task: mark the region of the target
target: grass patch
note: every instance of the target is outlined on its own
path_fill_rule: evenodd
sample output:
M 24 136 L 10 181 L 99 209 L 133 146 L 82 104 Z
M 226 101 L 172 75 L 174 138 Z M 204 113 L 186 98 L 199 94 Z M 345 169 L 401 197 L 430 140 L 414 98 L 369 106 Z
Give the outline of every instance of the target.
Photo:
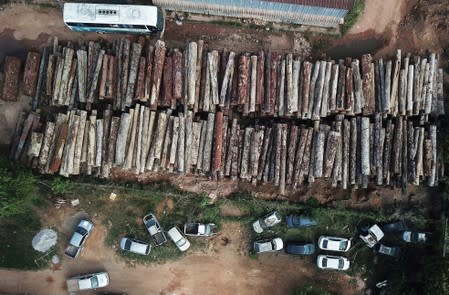
M 235 27 L 239 28 L 244 26 L 243 25 L 241 22 L 237 21 L 219 20 L 211 20 L 210 23 L 222 26 Z
M 4 218 L 0 220 L 0 240 L 2 241 L 0 244 L 0 267 L 31 270 L 47 267 L 50 259 L 51 255 L 43 257 L 43 253 L 33 250 L 31 241 L 33 237 L 41 228 L 39 217 L 32 211 L 9 218 Z
M 357 21 L 364 8 L 365 2 L 364 4 L 364 0 L 356 0 L 352 9 L 346 16 L 343 25 L 341 25 L 341 29 L 342 35 L 345 35 L 349 30 Z

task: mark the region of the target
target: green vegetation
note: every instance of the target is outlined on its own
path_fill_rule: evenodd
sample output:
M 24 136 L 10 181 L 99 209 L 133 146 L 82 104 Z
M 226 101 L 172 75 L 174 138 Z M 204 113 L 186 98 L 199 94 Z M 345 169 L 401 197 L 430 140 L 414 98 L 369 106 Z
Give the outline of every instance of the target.
M 31 241 L 34 235 L 39 231 L 41 227 L 39 217 L 35 211 L 36 207 L 42 204 L 41 198 L 43 193 L 38 188 L 36 177 L 29 171 L 4 157 L 0 157 L 0 259 L 0 266 L 8 268 L 29 269 L 36 269 L 45 266 L 50 256 L 43 256 L 43 253 L 35 251 L 32 247 Z
M 238 28 L 243 27 L 243 25 L 240 21 L 236 21 L 218 20 L 211 20 L 210 23 L 222 26 L 236 27 Z
M 343 35 L 345 35 L 354 24 L 355 24 L 363 10 L 365 5 L 364 0 L 356 0 L 352 9 L 346 16 L 344 22 L 344 23 L 341 27 L 342 36 Z
M 296 289 L 292 291 L 291 295 L 329 295 L 331 294 L 327 291 L 320 288 L 315 287 L 311 285 L 307 285 L 300 289 Z

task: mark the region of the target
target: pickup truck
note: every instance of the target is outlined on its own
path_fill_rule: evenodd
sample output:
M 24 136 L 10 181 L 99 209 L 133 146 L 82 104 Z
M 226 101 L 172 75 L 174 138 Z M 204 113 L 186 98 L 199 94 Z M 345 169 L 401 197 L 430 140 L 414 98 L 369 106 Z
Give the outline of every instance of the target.
M 208 237 L 214 235 L 216 232 L 216 225 L 213 223 L 206 224 L 198 223 L 186 223 L 184 226 L 184 234 L 188 236 L 193 236 Z
M 375 224 L 368 229 L 366 235 L 365 235 L 362 234 L 358 236 L 366 243 L 369 248 L 373 248 L 384 236 L 384 234 L 383 232 L 378 225 Z
M 281 222 L 281 215 L 276 211 L 275 211 L 268 214 L 262 218 L 255 221 L 252 226 L 253 226 L 253 230 L 257 233 L 261 233 L 266 229 L 272 227 Z
M 102 272 L 98 273 L 88 274 L 83 275 L 79 275 L 71 278 L 67 280 L 67 289 L 69 293 L 85 290 L 90 290 L 105 287 L 109 284 L 109 277 L 107 272 Z
M 154 242 L 156 246 L 159 246 L 167 242 L 167 238 L 166 237 L 163 229 L 154 215 L 154 214 L 150 213 L 145 216 L 144 215 L 143 221 L 146 228 Z
M 87 220 L 81 220 L 78 225 L 70 240 L 69 245 L 66 247 L 65 252 L 66 255 L 72 258 L 76 258 L 80 253 L 86 240 L 90 233 L 93 229 L 94 226 L 93 223 Z

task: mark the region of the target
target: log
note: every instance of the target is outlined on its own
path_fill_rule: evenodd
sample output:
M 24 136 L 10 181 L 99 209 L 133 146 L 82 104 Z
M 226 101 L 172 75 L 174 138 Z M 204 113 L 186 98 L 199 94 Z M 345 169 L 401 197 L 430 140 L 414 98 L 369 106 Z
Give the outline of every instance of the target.
M 421 97 L 422 87 L 422 82 L 423 78 L 420 77 L 424 76 L 426 60 L 425 59 L 421 62 L 419 58 L 416 58 L 415 63 L 414 72 L 415 70 L 413 85 L 413 115 L 418 115 L 419 111 L 419 105 Z
M 203 172 L 208 172 L 212 169 L 211 168 L 212 146 L 214 129 L 215 115 L 214 113 L 210 113 L 208 114 L 207 127 L 205 141 L 203 159 L 202 164 L 202 168 Z
M 387 61 L 385 69 L 385 80 L 384 84 L 385 86 L 384 91 L 382 104 L 383 110 L 386 113 L 390 113 L 391 105 L 391 83 L 392 65 L 392 61 L 390 60 L 391 61 Z
M 177 166 L 177 170 L 180 174 L 185 172 L 185 158 L 184 160 L 185 152 L 185 120 L 184 116 L 181 112 L 179 115 L 179 129 L 178 133 L 177 154 L 177 162 L 176 160 Z
M 200 122 L 193 122 L 192 129 L 192 142 L 190 156 L 190 161 L 193 166 L 197 167 L 197 166 L 199 155 L 198 156 L 200 146 L 201 132 L 202 123 Z M 226 162 L 221 162 L 224 163 Z
M 212 172 L 214 173 L 218 173 L 223 170 L 222 169 L 222 165 L 221 158 L 222 160 L 223 138 L 223 112 L 219 110 L 216 114 L 215 121 L 214 143 L 213 159 L 212 168 Z
M 97 89 L 98 80 L 101 68 L 103 57 L 105 52 L 104 50 L 100 50 L 100 52 L 96 61 L 96 65 L 93 74 L 92 78 L 89 82 L 89 94 L 87 98 L 87 102 L 89 103 L 93 103 L 94 101 L 94 96 Z
M 274 147 L 273 147 L 275 140 L 275 131 L 274 126 L 272 129 L 271 127 L 270 137 L 268 142 L 268 146 L 266 154 L 265 163 L 262 174 L 262 181 L 265 182 L 271 181 L 273 177 L 270 174 L 272 170 L 274 170 L 272 163 L 272 159 L 274 158 L 274 154 L 275 154 L 273 151 Z
M 417 141 L 415 137 L 415 141 L 417 144 L 416 151 L 416 164 L 415 181 L 415 185 L 419 185 L 420 177 L 423 176 L 423 153 L 424 133 L 424 128 L 422 127 L 417 127 L 417 131 L 414 131 L 418 133 L 417 139 Z
M 314 166 L 315 164 L 314 175 L 316 177 L 322 177 L 323 175 L 324 154 L 324 152 L 326 136 L 325 132 L 322 130 L 320 130 L 317 135 L 317 137 L 314 154 Z
M 346 91 L 345 110 L 349 115 L 353 115 L 354 113 L 354 88 L 353 84 L 354 84 L 352 67 L 347 67 L 346 70 L 346 85 L 345 87 Z
M 173 94 L 172 96 L 174 86 L 173 85 L 173 59 L 171 56 L 167 56 L 165 60 L 164 70 L 163 75 L 163 89 L 162 93 L 163 93 L 161 101 L 160 106 L 165 107 L 170 107 L 174 104 L 172 102 L 173 98 Z M 176 107 L 176 104 L 173 105 Z
M 280 173 L 279 188 L 279 192 L 281 195 L 285 195 L 286 175 L 286 169 L 287 149 L 287 124 L 281 124 L 281 136 L 280 157 Z
M 361 149 L 360 147 L 361 153 L 361 171 L 362 175 L 370 176 L 370 172 L 370 122 L 368 117 L 362 117 L 361 120 L 360 141 Z
M 274 139 L 272 149 L 273 150 L 272 154 L 274 155 L 272 165 L 273 169 L 273 173 L 274 185 L 279 186 L 280 184 L 280 177 L 281 161 L 282 137 L 282 124 L 278 124 L 280 123 L 274 125 Z
M 337 91 L 336 104 L 336 108 L 337 112 L 343 112 L 345 109 L 345 105 L 346 85 L 346 67 L 343 60 L 339 60 L 339 64 L 338 83 Z
M 269 158 L 268 152 L 271 140 L 271 136 L 272 128 L 270 127 L 266 127 L 264 132 L 263 141 L 259 158 L 258 172 L 257 177 L 257 181 L 261 181 L 264 174 L 265 168 L 268 162 L 267 158 Z
M 205 67 L 204 71 L 205 73 L 204 78 L 203 89 L 202 106 L 202 110 L 207 112 L 212 111 L 213 111 L 210 95 L 211 95 L 211 89 L 210 73 L 210 69 L 212 60 L 213 59 L 208 57 L 212 54 L 208 53 L 206 54 L 205 55 Z
M 236 162 L 233 158 L 233 151 L 238 142 L 238 125 L 237 120 L 235 117 L 232 121 L 230 137 L 229 144 L 229 148 L 226 156 L 225 173 L 224 171 L 225 176 L 231 176 L 231 171 L 233 163 Z
M 197 170 L 199 172 L 203 170 L 203 163 L 204 149 L 206 140 L 207 128 L 207 121 L 201 121 L 202 126 L 201 127 L 200 144 L 198 153 Z
M 117 99 L 116 76 L 117 78 L 117 58 L 114 56 L 110 55 L 109 57 L 109 61 L 107 77 L 106 82 L 106 91 L 105 98 L 112 99 L 113 101 L 113 109 L 117 109 L 117 108 L 120 104 L 120 103 Z
M 252 135 L 254 131 L 254 128 L 250 127 L 246 127 L 244 131 L 244 136 L 243 147 L 241 155 L 240 178 L 242 181 L 250 179 L 250 162 L 249 164 L 250 159 L 251 139 Z
M 136 133 L 136 142 L 134 150 L 134 154 L 132 162 L 132 166 L 137 168 L 136 169 L 136 174 L 139 174 L 142 168 L 141 167 L 142 163 L 141 162 L 142 157 L 143 143 L 146 140 L 144 139 L 143 134 L 147 129 L 144 123 L 146 119 L 145 115 L 146 109 L 144 106 L 140 106 L 139 111 L 139 115 L 137 128 Z M 105 113 L 105 127 L 106 125 L 106 111 Z M 106 131 L 105 134 L 106 136 Z
M 344 119 L 343 121 L 342 140 L 342 187 L 343 189 L 347 189 L 348 184 L 349 180 L 350 168 L 350 146 L 352 143 L 351 135 L 352 133 L 350 129 L 351 127 L 351 123 L 348 119 Z
M 340 114 L 336 116 L 336 123 L 335 130 L 339 135 L 337 139 L 337 143 L 336 152 L 331 178 L 332 176 L 332 187 L 337 187 L 338 182 L 343 180 L 342 179 L 342 157 L 343 149 L 342 151 L 343 146 L 342 141 L 343 140 L 342 135 L 342 124 L 345 116 Z
M 293 82 L 292 89 L 292 97 L 293 95 L 292 101 L 293 99 L 292 111 L 297 113 L 296 117 L 299 118 L 300 116 L 301 111 L 300 90 L 299 86 L 300 84 L 300 80 L 301 62 L 298 58 L 293 61 L 293 67 L 292 80 L 293 78 L 292 84 Z
M 311 144 L 310 157 L 308 169 L 308 176 L 307 180 L 310 184 L 311 183 L 315 182 L 315 172 L 316 166 L 315 162 L 318 157 L 319 159 L 319 155 L 317 156 L 318 145 L 318 141 L 319 133 L 320 133 L 319 126 L 320 126 L 319 121 L 314 121 L 313 133 L 312 138 Z M 324 140 L 323 143 L 324 145 Z
M 403 134 L 402 136 L 403 122 L 402 117 L 397 117 L 395 125 L 395 131 L 393 141 L 393 148 L 392 161 L 393 173 L 398 174 L 402 173 L 402 159 L 401 155 L 402 151 L 402 142 Z
M 250 59 L 251 63 L 251 67 L 250 88 L 249 103 L 249 107 L 248 112 L 252 113 L 256 111 L 256 92 L 257 86 L 256 88 L 257 78 L 257 68 L 258 58 L 256 55 L 252 55 Z
M 148 116 L 148 121 L 147 125 L 144 121 L 145 127 L 146 125 L 147 132 L 146 136 L 143 136 L 143 137 L 145 141 L 144 148 L 142 152 L 141 167 L 141 172 L 142 174 L 145 169 L 149 169 L 147 167 L 147 162 L 150 157 L 150 148 L 151 148 L 154 136 L 154 131 L 153 133 L 155 119 L 156 117 L 156 112 L 150 110 L 149 108 L 145 107 L 145 111 L 144 114 L 147 118 Z
M 208 54 L 208 60 L 209 70 L 208 70 L 210 77 L 210 90 L 211 88 L 210 95 L 211 102 L 214 106 L 219 104 L 218 81 L 218 51 L 214 50 L 212 52 Z
M 121 107 L 122 111 L 124 111 L 126 100 L 125 101 L 127 87 L 129 70 L 130 52 L 131 44 L 130 40 L 126 39 L 122 39 L 123 44 L 122 47 L 122 55 L 120 58 L 119 64 L 121 68 L 121 75 L 119 76 L 120 80 L 120 88 L 118 88 L 118 90 L 122 99 L 121 100 Z
M 51 145 L 55 137 L 55 123 L 52 122 L 47 120 L 43 139 L 42 145 L 39 156 L 39 164 L 42 168 L 46 166 L 49 159 Z
M 226 65 L 225 72 L 223 76 L 223 80 L 221 89 L 220 94 L 220 106 L 223 107 L 227 104 L 228 104 L 230 97 L 230 91 L 232 83 L 232 78 L 234 70 L 234 62 L 235 54 L 232 50 L 229 54 L 228 61 Z
M 301 118 L 304 119 L 309 119 L 310 117 L 309 100 L 310 102 L 310 89 L 312 64 L 306 61 L 303 65 L 302 80 L 301 78 L 302 84 L 302 96 L 301 94 L 302 100 L 302 114 Z
M 314 121 L 320 119 L 316 117 L 316 112 L 314 104 L 316 104 L 316 98 L 317 94 L 316 87 L 317 89 L 316 84 L 319 77 L 321 64 L 320 61 L 316 61 L 314 66 L 313 69 L 313 73 L 311 79 L 309 93 L 309 106 L 308 108 L 310 112 L 311 112 L 310 117 L 306 118 L 308 119 L 312 118 Z
M 393 115 L 397 115 L 398 110 L 399 88 L 399 78 L 401 67 L 401 51 L 399 48 L 396 52 L 393 71 L 392 76 L 391 95 L 390 96 L 391 103 L 390 104 L 390 111 Z
M 300 178 L 302 164 L 305 153 L 305 150 L 308 133 L 308 129 L 305 129 L 302 125 L 300 129 L 299 128 L 299 133 L 297 142 L 298 142 L 295 155 L 294 165 L 294 169 L 291 181 L 292 185 L 293 183 L 293 188 L 296 189 L 297 185 L 297 184 L 302 182 L 302 177 Z
M 142 48 L 141 44 L 137 43 L 132 43 L 131 56 L 131 60 L 129 69 L 129 73 L 126 90 L 125 105 L 126 107 L 130 107 L 132 103 L 132 101 L 134 97 L 136 82 L 138 71 L 140 58 L 142 50 Z
M 424 112 L 425 114 L 429 114 L 431 113 L 433 100 L 436 96 L 435 94 L 434 83 L 437 65 L 436 64 L 436 56 L 435 52 L 430 54 L 429 67 L 429 74 L 427 82 L 427 92 L 425 97 L 424 106 Z M 434 184 L 434 178 L 432 183 L 429 182 L 429 186 L 433 186 Z
M 428 177 L 431 176 L 431 172 L 432 154 L 432 144 L 431 139 L 424 139 L 424 143 L 423 148 L 424 146 L 423 155 L 424 153 L 423 160 L 423 165 L 424 177 Z
M 173 98 L 177 100 L 178 100 L 182 98 L 183 83 L 182 72 L 182 54 L 179 50 L 175 49 L 172 59 L 173 59 Z
M 67 91 L 65 95 L 65 99 L 63 104 L 73 106 L 74 104 L 76 93 L 77 83 L 76 74 L 77 62 L 75 58 L 71 64 L 71 68 L 69 74 L 67 85 Z
M 399 78 L 398 95 L 398 111 L 399 115 L 405 116 L 406 114 L 406 107 L 407 87 L 406 88 L 407 81 L 406 72 L 403 68 L 402 70 L 400 70 Z
M 272 109 L 271 108 L 271 72 L 272 68 L 271 61 L 271 56 L 272 56 L 271 52 L 268 52 L 265 63 L 266 63 L 264 77 L 264 86 L 265 84 L 264 93 L 264 105 L 263 109 L 264 113 L 271 113 Z
M 329 95 L 331 84 L 330 86 L 331 80 L 330 82 L 333 63 L 331 62 L 327 62 L 326 65 L 323 93 L 322 95 L 321 108 L 320 116 L 324 118 L 325 116 L 326 118 L 328 113 L 329 99 Z
M 75 114 L 75 110 L 72 110 L 69 115 L 68 134 L 65 145 L 63 150 L 62 161 L 59 173 L 61 175 L 67 177 L 72 173 L 73 169 L 73 162 L 75 147 L 79 123 L 79 116 Z
M 276 108 L 276 102 L 278 91 L 278 70 L 280 62 L 280 55 L 278 55 L 274 53 L 272 53 L 270 59 L 271 64 L 270 67 L 270 79 L 269 84 L 270 82 L 269 90 L 270 88 L 269 103 L 269 108 L 268 115 L 274 115 Z
M 428 186 L 432 187 L 436 185 L 437 173 L 437 129 L 436 125 L 431 125 L 429 128 L 429 135 L 431 142 L 432 150 L 431 167 L 430 175 L 428 179 Z
M 380 138 L 378 156 L 380 160 L 382 161 L 378 162 L 378 166 L 376 170 L 377 183 L 378 185 L 382 185 L 383 183 L 383 161 L 382 163 L 384 147 L 386 132 L 385 128 L 382 128 L 380 131 Z
M 58 114 L 55 127 L 55 133 L 54 140 L 50 148 L 50 152 L 49 161 L 48 160 L 46 171 L 52 174 L 56 173 L 59 169 L 61 165 L 62 155 L 64 149 L 65 141 L 67 137 L 68 132 L 67 115 L 63 114 Z
M 19 88 L 19 77 L 21 65 L 21 60 L 15 57 L 6 56 L 4 63 L 4 78 L 2 90 L 2 99 L 6 101 L 16 101 Z
M 142 101 L 145 101 L 145 79 L 146 65 L 146 61 L 145 57 L 140 57 L 138 74 L 135 95 L 135 99 Z M 169 73 L 171 76 L 171 72 L 172 70 L 170 67 L 170 71 Z M 171 94 L 171 90 L 170 88 L 170 92 Z
M 414 74 L 414 65 L 409 65 L 408 72 L 407 92 L 407 98 L 406 111 L 407 115 L 411 115 L 413 112 L 413 107 L 414 87 L 414 79 L 415 81 Z
M 43 141 L 43 133 L 36 132 L 32 132 L 31 135 L 30 145 L 29 148 L 27 152 L 27 156 L 31 158 L 35 158 L 39 156 Z
M 169 170 L 171 173 L 174 169 L 176 163 L 177 153 L 177 149 L 179 134 L 179 122 L 180 118 L 178 117 L 174 117 L 173 120 L 173 130 L 171 144 L 170 150 L 169 165 Z
M 286 65 L 286 61 L 284 57 L 283 57 L 280 64 L 280 68 L 279 70 L 280 74 L 278 77 L 277 96 L 276 105 L 277 113 L 280 117 L 284 116 L 286 112 L 285 99 L 285 82 L 286 68 L 285 70 Z
M 352 67 L 354 86 L 354 112 L 356 115 L 362 113 L 362 109 L 365 104 L 364 100 L 363 91 L 363 85 L 361 76 L 360 71 L 360 66 L 359 61 L 358 59 L 354 59 L 352 63 Z
M 67 93 L 69 75 L 72 68 L 72 64 L 74 52 L 74 50 L 66 47 L 65 49 L 65 53 L 62 71 L 60 89 L 57 91 L 58 95 L 56 98 L 57 103 L 60 105 L 66 105 L 65 102 L 66 101 L 65 97 Z
M 141 100 L 147 102 L 151 95 L 151 90 L 153 82 L 153 72 L 154 46 L 150 45 L 147 47 L 146 58 L 146 65 L 145 86 L 145 95 L 143 100 Z
M 242 54 L 239 58 L 238 79 L 238 103 L 239 105 L 243 105 L 248 102 L 248 90 L 249 68 L 249 60 L 248 56 Z
M 172 143 L 174 122 L 174 116 L 170 116 L 168 119 L 167 127 L 166 128 L 165 137 L 162 150 L 160 163 L 160 167 L 162 171 L 166 170 L 169 167 L 170 153 Z
M 96 155 L 96 143 L 97 145 L 96 136 L 96 114 L 97 116 L 96 110 L 93 110 L 90 116 L 89 121 L 88 135 L 87 156 L 87 175 L 91 175 L 92 174 L 92 170 L 95 165 Z
M 85 103 L 87 99 L 86 100 L 87 90 L 87 52 L 84 50 L 77 50 L 77 67 L 78 89 L 78 94 L 79 100 L 81 103 Z M 47 84 L 47 95 L 48 93 L 48 82 Z M 48 78 L 48 74 L 47 72 L 47 76 Z
M 109 55 L 105 54 L 103 58 L 102 68 L 100 84 L 99 89 L 99 99 L 103 101 L 106 95 L 106 82 L 108 74 L 109 68 L 108 70 L 109 64 Z
M 323 173 L 323 177 L 327 178 L 331 177 L 337 153 L 338 145 L 338 143 L 340 139 L 340 135 L 338 132 L 334 131 L 330 131 L 328 136 L 327 138 L 326 149 L 324 155 Z
M 407 147 L 408 163 L 408 176 L 407 181 L 412 183 L 415 179 L 415 174 L 416 170 L 415 163 L 416 150 L 415 148 L 416 144 L 415 139 L 415 130 L 413 127 L 413 123 L 412 121 L 408 121 L 407 135 L 408 139 L 407 138 L 408 143 Z
M 187 80 L 186 89 L 187 101 L 186 105 L 190 108 L 194 108 L 193 107 L 195 103 L 195 99 L 196 95 L 195 94 L 197 77 L 196 76 L 197 71 L 197 67 L 198 47 L 196 42 L 189 42 L 188 47 L 186 59 L 186 66 L 187 64 L 186 72 L 186 76 Z M 217 83 L 216 75 L 213 82 Z M 218 100 L 218 85 L 217 87 L 217 102 Z M 214 55 L 219 55 L 217 51 Z M 214 84 L 211 85 L 214 86 Z M 213 92 L 214 94 L 214 89 Z
M 321 61 L 320 64 L 320 68 L 319 75 L 317 81 L 314 97 L 314 112 L 312 116 L 312 120 L 319 120 L 321 115 L 321 111 L 323 99 L 324 85 L 327 71 L 328 65 L 325 61 Z M 327 100 L 326 103 L 327 105 Z M 327 114 L 327 109 L 326 112 Z
M 357 143 L 358 141 L 357 122 L 356 118 L 351 118 L 350 123 L 350 147 L 349 168 L 349 184 L 354 185 L 356 184 L 357 164 Z
M 158 114 L 158 119 L 156 133 L 154 138 L 154 142 L 152 142 L 152 149 L 153 153 L 150 152 L 150 161 L 146 163 L 148 170 L 157 171 L 161 163 L 161 155 L 167 127 L 168 123 L 169 115 L 163 111 Z M 183 150 L 178 152 L 178 157 L 180 153 L 184 156 Z M 184 121 L 182 117 L 181 125 L 184 127 Z M 182 142 L 184 142 L 184 134 L 182 134 Z M 178 169 L 181 165 L 178 162 Z M 180 146 L 178 141 L 178 150 Z M 182 157 L 182 162 L 185 160 Z M 177 159 L 181 162 L 181 159 Z M 179 116 L 181 117 L 182 112 Z M 182 170 L 178 172 L 183 172 Z
M 193 111 L 187 111 L 185 121 L 185 171 L 188 172 L 190 171 L 191 161 L 191 155 L 192 135 Z
M 122 168 L 125 169 L 130 169 L 132 166 L 132 162 L 134 154 L 134 149 L 135 145 L 136 135 L 138 120 L 140 110 L 140 106 L 138 103 L 135 108 L 136 109 L 130 109 L 130 126 L 128 132 L 128 134 L 126 140 L 126 147 L 125 158 L 124 163 Z
M 372 62 L 372 58 L 370 54 L 364 54 L 361 59 L 362 83 L 362 91 L 364 100 L 364 104 L 362 106 L 363 110 L 363 115 L 371 115 L 375 110 L 375 93 L 374 82 L 375 84 L 374 77 L 374 65 Z
M 21 131 L 19 126 L 16 127 L 17 135 L 18 135 L 17 146 L 10 152 L 14 151 L 13 156 L 14 160 L 19 160 L 25 146 L 28 136 L 29 138 L 29 133 L 32 127 L 35 116 L 35 113 L 30 113 L 27 117 L 23 123 L 23 128 L 22 126 Z
M 104 133 L 103 126 L 104 126 L 103 119 L 97 119 L 96 124 L 96 151 L 95 162 L 94 167 L 101 167 L 102 163 L 102 158 L 103 144 L 103 131 Z
M 64 63 L 64 59 L 59 56 L 57 56 L 55 71 L 54 78 L 53 88 L 52 92 L 51 105 L 58 105 L 59 103 L 58 98 L 59 100 L 59 94 L 61 86 L 62 78 L 63 67 Z
M 160 88 L 163 69 L 163 66 L 165 61 L 165 57 L 166 49 L 164 41 L 158 40 L 155 45 L 155 51 L 153 71 L 152 80 L 151 94 L 150 99 L 150 107 L 153 111 L 157 108 L 157 104 L 159 97 Z
M 118 117 L 112 117 L 111 122 L 109 135 L 107 149 L 107 160 L 106 167 L 103 167 L 103 177 L 105 178 L 109 178 L 110 170 L 112 167 L 114 158 L 115 150 L 117 139 L 120 122 L 120 118 Z
M 56 61 L 57 57 L 55 55 L 51 54 L 49 56 L 47 69 L 46 70 L 46 78 L 45 87 L 46 91 L 45 92 L 47 96 L 52 96 L 53 84 L 53 77 L 56 65 Z
M 263 126 L 256 126 L 256 128 L 254 132 L 253 133 L 253 137 L 250 155 L 251 161 L 250 160 L 251 166 L 250 168 L 251 172 L 251 176 L 253 184 L 256 184 L 259 170 L 259 166 L 262 149 L 262 145 L 264 140 L 265 127 Z
M 87 118 L 87 112 L 85 111 L 80 111 L 79 124 L 75 145 L 75 149 L 74 154 L 72 175 L 78 175 L 80 174 L 81 162 L 82 150 L 84 141 L 85 129 Z
M 264 105 L 265 97 L 265 90 L 264 92 L 265 84 L 265 79 L 264 81 L 265 75 L 264 71 L 265 67 L 265 54 L 263 50 L 260 50 L 258 53 L 257 75 L 256 96 L 256 105 L 261 107 L 263 103 Z M 299 71 L 298 74 L 299 76 Z M 262 106 L 261 109 L 262 111 Z
M 383 164 L 383 175 L 386 180 L 387 184 L 389 184 L 390 172 L 390 168 L 391 162 L 390 164 L 391 154 L 391 148 L 392 144 L 391 143 L 393 135 L 394 126 L 391 121 L 392 120 L 387 120 L 385 131 L 384 149 L 384 153 L 383 155 L 384 159 Z
M 41 53 L 33 52 L 29 51 L 27 55 L 24 72 L 23 81 L 23 94 L 30 96 L 34 96 L 36 93 L 36 86 L 38 77 L 40 61 L 41 59 Z
M 129 113 L 122 113 L 120 119 L 120 125 L 118 130 L 118 134 L 116 144 L 115 157 L 115 161 L 114 165 L 119 167 L 123 166 L 123 165 L 125 161 L 125 152 L 127 145 L 127 139 L 130 126 L 131 122 L 131 114 Z
M 293 180 L 294 168 L 295 161 L 296 155 L 296 151 L 298 132 L 298 126 L 294 125 L 291 125 L 288 140 L 287 160 L 286 165 L 287 165 L 286 170 L 286 183 L 287 185 L 291 185 Z
M 294 97 L 293 84 L 293 55 L 291 54 L 287 54 L 286 59 L 286 91 L 286 103 L 287 101 L 286 111 L 287 115 L 291 116 L 293 112 L 297 112 L 297 97 Z
M 339 66 L 338 64 L 334 64 L 332 65 L 331 74 L 331 79 L 330 92 L 328 104 L 328 109 L 330 113 L 332 113 L 336 112 L 337 100 L 337 93 L 339 77 Z
M 201 68 L 202 70 L 202 59 L 203 55 L 204 41 L 200 39 L 197 43 L 197 50 L 196 71 L 196 75 L 195 92 L 195 96 L 194 113 L 197 113 L 199 109 L 200 99 L 200 86 L 202 79 L 202 73 Z

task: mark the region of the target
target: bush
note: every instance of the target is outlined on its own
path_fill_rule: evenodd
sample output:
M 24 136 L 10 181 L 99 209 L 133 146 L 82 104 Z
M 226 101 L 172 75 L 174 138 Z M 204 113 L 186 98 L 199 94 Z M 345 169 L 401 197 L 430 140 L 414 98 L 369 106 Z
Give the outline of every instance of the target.
M 349 30 L 357 21 L 364 8 L 364 1 L 362 0 L 356 0 L 352 9 L 346 16 L 344 22 L 344 23 L 341 27 L 341 31 L 343 35 L 347 33 Z

